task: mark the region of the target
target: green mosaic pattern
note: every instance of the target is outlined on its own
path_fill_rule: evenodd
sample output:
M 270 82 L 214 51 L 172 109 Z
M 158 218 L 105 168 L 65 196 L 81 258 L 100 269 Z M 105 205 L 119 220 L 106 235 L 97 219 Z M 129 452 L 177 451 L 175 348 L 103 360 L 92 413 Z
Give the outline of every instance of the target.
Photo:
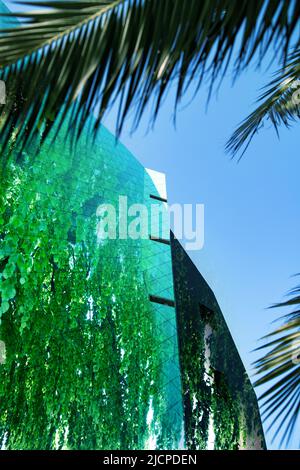
M 61 130 L 53 143 L 50 136 L 38 154 L 14 150 L 8 158 L 2 158 L 0 192 L 0 273 L 1 315 L 0 338 L 6 345 L 6 362 L 0 366 L 0 444 L 5 449 L 137 449 L 149 448 L 170 449 L 183 447 L 183 416 L 175 308 L 150 302 L 149 294 L 174 299 L 170 246 L 151 240 L 116 240 L 98 241 L 97 236 L 97 208 L 102 204 L 118 205 L 120 195 L 128 196 L 128 205 L 135 203 L 152 204 L 151 194 L 158 194 L 150 178 L 136 159 L 103 127 L 94 144 L 88 142 L 83 133 L 75 152 L 71 147 L 65 128 Z

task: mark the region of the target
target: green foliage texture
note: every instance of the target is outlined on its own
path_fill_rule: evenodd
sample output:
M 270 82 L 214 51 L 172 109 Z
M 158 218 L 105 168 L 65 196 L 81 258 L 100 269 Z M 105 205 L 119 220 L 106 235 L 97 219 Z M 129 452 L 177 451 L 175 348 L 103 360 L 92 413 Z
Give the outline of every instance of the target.
M 168 449 L 178 445 L 180 418 L 174 420 L 172 413 L 167 411 L 170 404 L 162 377 L 162 347 L 164 331 L 157 323 L 154 310 L 148 299 L 148 293 L 141 267 L 143 247 L 139 241 L 98 241 L 97 236 L 97 206 L 102 202 L 115 203 L 120 193 L 128 195 L 129 201 L 142 202 L 144 195 L 144 170 L 122 146 L 115 146 L 114 139 L 104 128 L 93 145 L 82 137 L 74 152 L 64 130 L 59 131 L 54 144 L 50 137 L 38 152 L 19 152 L 15 148 L 1 166 L 0 195 L 0 338 L 6 344 L 6 362 L 0 366 L 0 445 L 7 449 L 132 449 L 145 448 L 151 434 L 159 445 Z M 149 420 L 149 404 L 153 403 L 153 420 Z

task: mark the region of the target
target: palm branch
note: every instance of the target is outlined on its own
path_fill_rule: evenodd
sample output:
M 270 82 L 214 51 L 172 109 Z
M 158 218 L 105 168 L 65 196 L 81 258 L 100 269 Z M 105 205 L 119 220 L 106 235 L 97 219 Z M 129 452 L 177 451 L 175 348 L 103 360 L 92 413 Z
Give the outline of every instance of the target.
M 272 123 L 278 135 L 278 127 L 282 124 L 287 127 L 294 121 L 300 117 L 300 50 L 298 50 L 290 56 L 287 63 L 276 75 L 272 82 L 267 86 L 259 100 L 260 104 L 241 124 L 234 133 L 228 142 L 226 147 L 229 152 L 235 155 L 241 152 L 241 156 L 243 155 L 250 143 L 253 137 L 264 124 L 268 120 Z
M 69 109 L 72 108 L 72 128 L 77 136 L 91 112 L 97 116 L 92 131 L 97 131 L 105 113 L 118 100 L 118 116 L 116 128 L 118 135 L 130 111 L 137 125 L 146 108 L 152 103 L 152 120 L 156 117 L 163 99 L 173 82 L 176 87 L 175 108 L 191 83 L 195 83 L 197 90 L 205 78 L 210 82 L 210 92 L 218 80 L 222 78 L 231 63 L 234 67 L 234 75 L 238 74 L 254 60 L 259 65 L 273 44 L 275 57 L 285 63 L 289 49 L 295 50 L 300 44 L 300 37 L 295 38 L 300 11 L 300 3 L 287 0 L 258 0 L 254 2 L 245 0 L 159 0 L 45 1 L 21 2 L 41 9 L 14 15 L 22 20 L 21 25 L 0 32 L 0 78 L 6 80 L 8 88 L 17 81 L 19 93 L 17 105 L 6 110 L 2 126 L 2 142 L 7 142 L 13 129 L 16 140 L 25 145 L 39 128 L 42 120 L 52 117 L 46 128 L 49 133 L 54 121 L 62 123 Z
M 290 440 L 300 414 L 300 286 L 291 291 L 290 298 L 286 301 L 275 305 L 274 307 L 294 307 L 294 310 L 283 317 L 284 323 L 268 335 L 264 337 L 265 344 L 257 350 L 268 350 L 260 359 L 255 362 L 256 372 L 261 377 L 256 381 L 255 386 L 259 386 L 271 382 L 270 386 L 260 397 L 262 404 L 263 415 L 265 419 L 271 418 L 271 423 L 269 429 L 276 425 L 276 430 L 274 438 L 281 433 L 280 445 Z

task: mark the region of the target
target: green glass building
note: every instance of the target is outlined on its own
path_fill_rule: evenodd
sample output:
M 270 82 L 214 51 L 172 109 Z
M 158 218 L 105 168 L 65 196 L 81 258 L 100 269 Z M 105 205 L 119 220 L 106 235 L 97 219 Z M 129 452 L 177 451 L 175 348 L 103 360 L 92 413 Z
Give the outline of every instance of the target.
M 93 143 L 85 131 L 74 149 L 66 125 L 53 140 L 54 130 L 41 148 L 39 140 L 27 151 L 14 148 L 12 138 L 11 153 L 1 155 L 0 178 L 0 448 L 5 449 L 214 449 L 266 448 L 255 394 L 213 294 L 179 243 L 170 232 L 166 217 L 168 208 L 164 175 L 146 169 L 103 127 Z M 103 219 L 110 209 L 112 219 L 107 218 L 107 238 L 103 237 Z M 159 223 L 153 224 L 150 214 L 154 209 L 159 215 Z M 114 228 L 108 224 L 113 218 Z
M 266 447 L 256 396 L 216 299 L 212 291 L 182 247 L 172 234 L 171 240 L 176 306 L 182 378 L 186 446 L 190 449 L 229 449 L 233 450 L 252 449 L 260 450 Z
M 145 170 L 131 154 L 103 127 L 95 142 L 91 143 L 83 134 L 74 151 L 65 130 L 60 131 L 54 142 L 50 136 L 38 153 L 14 152 L 1 170 L 1 241 L 0 245 L 1 291 L 1 315 L 0 338 L 6 348 L 6 358 L 0 367 L 0 436 L 4 449 L 134 449 L 155 448 L 159 449 L 264 447 L 262 430 L 255 396 L 219 309 L 210 290 L 164 222 L 153 228 L 149 219 L 147 237 L 126 238 L 120 197 L 136 210 L 127 221 L 126 231 L 141 209 L 156 206 L 162 215 L 167 211 L 164 177 L 158 173 Z M 116 207 L 116 239 L 99 239 L 99 207 Z
M 99 448 L 116 449 L 157 447 L 162 448 L 179 448 L 184 446 L 182 401 L 175 308 L 169 304 L 151 302 L 150 298 L 174 299 L 170 246 L 147 239 L 127 239 L 98 240 L 99 206 L 108 205 L 119 207 L 119 196 L 127 197 L 127 204 L 161 204 L 158 192 L 147 172 L 123 146 L 117 145 L 113 136 L 103 128 L 95 143 L 90 145 L 83 136 L 73 153 L 65 133 L 61 132 L 54 143 L 49 139 L 34 160 L 28 154 L 17 154 L 3 170 L 1 182 L 1 290 L 2 296 L 0 338 L 6 345 L 6 362 L 0 367 L 1 383 L 0 390 L 1 434 L 8 448 L 52 448 L 58 446 L 69 448 Z M 118 231 L 122 216 L 118 214 Z

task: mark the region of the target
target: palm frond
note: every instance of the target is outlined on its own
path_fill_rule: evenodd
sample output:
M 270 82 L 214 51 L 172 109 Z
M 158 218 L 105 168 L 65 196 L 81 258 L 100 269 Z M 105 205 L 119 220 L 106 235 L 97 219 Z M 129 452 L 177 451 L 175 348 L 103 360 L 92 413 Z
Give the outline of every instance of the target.
M 94 131 L 98 128 L 105 113 L 117 99 L 119 112 L 116 126 L 119 133 L 129 112 L 133 109 L 134 125 L 137 125 L 147 106 L 153 99 L 153 121 L 157 115 L 162 101 L 172 82 L 176 83 L 176 106 L 193 81 L 199 88 L 205 77 L 214 86 L 217 79 L 223 77 L 235 52 L 234 73 L 238 73 L 254 60 L 260 64 L 272 45 L 276 59 L 285 62 L 287 51 L 300 45 L 300 38 L 297 29 L 300 12 L 300 2 L 287 0 L 259 0 L 252 2 L 245 0 L 166 0 L 41 1 L 22 2 L 41 9 L 14 15 L 21 20 L 21 25 L 0 32 L 0 78 L 7 81 L 7 87 L 16 82 L 19 93 L 16 106 L 7 109 L 2 124 L 2 133 L 7 141 L 13 130 L 15 139 L 26 144 L 45 118 L 55 118 L 62 109 L 59 119 L 63 119 L 76 100 L 76 107 L 72 108 L 73 128 L 81 129 L 91 112 L 96 115 Z M 50 120 L 47 129 L 48 133 L 54 123 Z
M 291 298 L 284 302 L 274 305 L 274 307 L 296 307 L 293 311 L 282 317 L 284 323 L 268 335 L 263 338 L 266 343 L 257 350 L 269 349 L 260 359 L 255 362 L 256 373 L 261 377 L 255 382 L 255 386 L 259 386 L 265 384 L 270 383 L 269 388 L 259 397 L 262 403 L 263 417 L 266 419 L 273 417 L 269 428 L 276 427 L 274 438 L 280 434 L 281 438 L 280 444 L 288 443 L 295 429 L 296 422 L 300 415 L 300 294 L 300 286 L 291 291 Z
M 264 124 L 267 120 L 272 123 L 277 133 L 280 125 L 284 125 L 288 127 L 291 123 L 300 117 L 300 49 L 289 57 L 286 66 L 280 70 L 272 81 L 265 89 L 259 100 L 261 103 L 254 112 L 249 115 L 236 130 L 226 145 L 227 150 L 234 156 L 241 152 L 241 156 L 244 154 L 254 136 Z

